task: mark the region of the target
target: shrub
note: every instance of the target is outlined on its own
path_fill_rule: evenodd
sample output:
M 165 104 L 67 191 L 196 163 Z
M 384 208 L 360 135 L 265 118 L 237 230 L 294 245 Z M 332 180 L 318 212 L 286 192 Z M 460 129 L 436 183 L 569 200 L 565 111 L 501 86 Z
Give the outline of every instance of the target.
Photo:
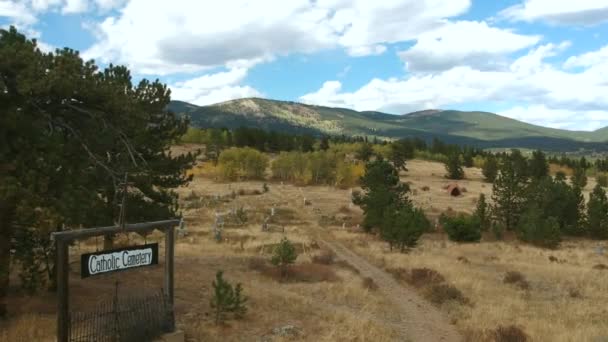
M 579 289 L 573 288 L 572 287 L 568 289 L 568 294 L 570 298 L 579 299 L 583 297 L 582 294 Z
M 521 289 L 526 290 L 530 288 L 529 282 L 528 282 L 523 274 L 519 272 L 515 271 L 507 271 L 503 279 L 504 284 L 509 284 L 514 285 L 520 288 Z
M 529 340 L 529 336 L 520 328 L 516 326 L 510 325 L 512 326 L 500 326 L 492 333 L 495 342 L 526 342 Z
M 426 192 L 427 191 L 431 190 L 430 189 L 430 187 L 425 185 L 426 186 L 421 187 L 421 190 Z
M 267 260 L 263 258 L 259 257 L 252 257 L 249 261 L 249 269 L 260 272 L 265 270 L 269 268 L 268 267 Z
M 556 248 L 559 244 L 561 240 L 561 232 L 556 218 L 552 217 L 544 217 L 539 209 L 533 206 L 528 209 L 521 218 L 521 219 L 518 225 L 518 232 L 520 239 L 540 247 L 549 248 Z
M 461 291 L 452 285 L 450 284 L 443 283 L 439 284 L 430 285 L 425 292 L 426 297 L 432 302 L 440 305 L 449 301 L 454 301 L 461 304 L 468 304 L 469 300 L 463 295 Z
M 461 214 L 454 217 L 450 217 L 446 215 L 440 216 L 440 221 L 450 240 L 460 242 L 478 242 L 481 238 L 481 232 L 480 221 L 476 216 Z
M 600 270 L 608 270 L 608 266 L 607 266 L 603 264 L 597 264 L 593 266 L 593 269 Z
M 311 283 L 322 282 L 329 282 L 336 281 L 339 279 L 332 267 L 326 265 L 307 263 L 295 265 L 287 269 L 286 277 L 281 274 L 282 280 L 288 279 L 291 281 Z
M 432 269 L 426 268 L 415 268 L 410 271 L 408 276 L 405 277 L 405 280 L 411 285 L 415 287 L 421 287 L 434 284 L 439 284 L 445 281 L 445 278 L 438 272 Z M 398 271 L 393 271 L 393 275 L 398 279 L 405 276 Z
M 247 179 L 258 179 L 263 178 L 268 162 L 268 157 L 262 153 L 254 149 L 246 147 L 247 148 L 232 148 L 222 151 L 218 160 L 218 165 L 220 177 L 225 180 L 232 181 L 237 180 L 242 178 Z
M 230 283 L 223 279 L 223 271 L 218 271 L 216 274 L 216 279 L 211 283 L 214 291 L 210 304 L 214 310 L 215 318 L 215 323 L 218 324 L 223 323 L 226 319 L 228 313 L 232 313 L 236 318 L 241 318 L 246 313 L 247 309 L 245 305 L 248 299 L 242 293 L 242 286 L 239 282 L 234 288 Z
M 288 239 L 284 237 L 279 244 L 275 247 L 273 255 L 271 259 L 272 264 L 280 268 L 282 277 L 286 277 L 287 275 L 288 266 L 294 263 L 297 258 L 297 253 L 294 246 Z
M 375 282 L 371 277 L 365 277 L 362 282 L 362 286 L 366 289 L 374 291 L 378 289 L 378 285 Z
M 327 251 L 323 251 L 318 255 L 313 256 L 312 259 L 313 263 L 327 265 L 333 264 L 335 259 L 335 255 L 332 251 L 326 250 Z
M 469 264 L 471 262 L 468 260 L 469 259 L 463 256 L 459 256 L 457 259 L 459 261 L 465 264 Z

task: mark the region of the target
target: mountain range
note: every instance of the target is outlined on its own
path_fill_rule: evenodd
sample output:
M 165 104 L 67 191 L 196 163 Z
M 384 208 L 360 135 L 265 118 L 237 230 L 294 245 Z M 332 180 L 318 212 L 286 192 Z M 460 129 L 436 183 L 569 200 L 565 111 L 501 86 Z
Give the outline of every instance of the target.
M 464 144 L 485 148 L 519 148 L 542 149 L 548 151 L 576 151 L 581 149 L 602 152 L 608 151 L 608 127 L 593 131 L 574 131 L 550 128 L 526 123 L 488 112 L 444 110 L 426 110 L 400 115 L 389 114 L 375 111 L 358 111 L 342 108 L 336 108 L 257 98 L 243 98 L 206 106 L 199 106 L 180 101 L 172 101 L 169 106 L 170 110 L 189 117 L 193 126 L 203 128 L 214 127 L 237 128 L 242 126 L 296 133 L 307 133 L 318 135 L 376 136 L 382 138 L 418 137 L 427 141 L 437 138 L 448 143 Z

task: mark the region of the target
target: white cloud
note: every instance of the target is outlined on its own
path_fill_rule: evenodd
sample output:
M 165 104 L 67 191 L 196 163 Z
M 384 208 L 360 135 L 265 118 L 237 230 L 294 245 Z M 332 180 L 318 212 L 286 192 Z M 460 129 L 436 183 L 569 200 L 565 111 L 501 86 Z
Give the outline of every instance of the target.
M 562 109 L 551 109 L 542 104 L 537 104 L 528 106 L 516 106 L 507 110 L 498 113 L 498 114 L 518 120 L 549 127 L 561 129 L 568 129 L 574 127 L 578 129 L 587 131 L 599 129 L 608 125 L 608 110 L 596 110 L 580 112 L 579 111 Z
M 94 0 L 95 3 L 101 11 L 106 11 L 120 8 L 125 4 L 127 0 Z
M 437 29 L 421 35 L 414 46 L 405 51 L 399 53 L 400 57 L 406 64 L 407 69 L 414 72 L 423 71 L 423 72 L 445 70 L 458 66 L 468 65 L 480 69 L 499 69 L 507 65 L 506 55 L 533 46 L 539 42 L 540 36 L 530 36 L 517 34 L 505 29 L 501 29 L 488 26 L 485 22 L 463 21 L 449 23 Z
M 387 50 L 384 44 L 413 39 L 423 33 L 445 24 L 447 18 L 464 13 L 470 7 L 470 0 L 387 0 L 383 1 L 301 0 L 262 0 L 254 2 L 239 0 L 216 2 L 189 0 L 176 0 L 156 3 L 151 7 L 148 0 L 130 0 L 117 17 L 107 18 L 96 26 L 95 31 L 99 41 L 84 54 L 89 57 L 126 64 L 140 73 L 163 74 L 178 71 L 191 72 L 236 62 L 253 64 L 291 53 L 310 53 L 329 48 L 343 47 L 353 56 L 381 54 Z
M 46 11 L 50 8 L 57 6 L 61 4 L 62 4 L 63 0 L 32 0 L 31 3 L 32 9 L 37 12 L 41 12 Z
M 300 100 L 307 103 L 332 106 L 344 106 L 358 110 L 381 110 L 396 113 L 403 113 L 423 109 L 444 108 L 465 103 L 487 102 L 505 105 L 514 102 L 527 104 L 519 108 L 505 111 L 504 114 L 534 123 L 556 127 L 565 126 L 586 129 L 608 125 L 608 99 L 605 95 L 608 91 L 608 82 L 604 79 L 608 71 L 607 63 L 594 65 L 581 72 L 571 73 L 555 67 L 545 61 L 546 58 L 557 54 L 568 46 L 568 41 L 561 44 L 549 44 L 540 46 L 514 61 L 504 70 L 480 70 L 467 66 L 460 66 L 433 74 L 416 74 L 404 79 L 393 78 L 388 80 L 374 79 L 354 92 L 341 92 L 341 82 L 335 81 L 326 82 L 318 91 L 302 96 Z
M 36 17 L 30 12 L 28 8 L 24 3 L 20 1 L 0 0 L 0 18 L 4 17 L 10 19 L 14 24 L 21 25 L 31 25 L 37 21 Z
M 590 67 L 597 66 L 603 64 L 608 64 L 608 45 L 599 50 L 586 53 L 582 54 L 583 55 L 569 57 L 564 64 L 565 68 L 582 67 Z
M 86 12 L 88 9 L 88 0 L 66 0 L 66 1 L 62 9 L 62 13 L 66 14 L 70 14 Z
M 588 26 L 597 24 L 608 21 L 608 1 L 604 0 L 525 0 L 523 3 L 515 5 L 501 11 L 500 16 L 515 21 L 525 21 L 529 22 L 542 20 L 553 24 L 568 25 L 577 25 Z
M 193 79 L 182 82 L 178 82 L 171 86 L 172 94 L 172 98 L 177 99 L 199 105 L 207 105 L 234 99 L 246 97 L 260 97 L 263 95 L 252 87 L 239 85 L 245 78 L 247 74 L 247 70 L 242 68 L 236 68 L 227 71 L 204 75 Z

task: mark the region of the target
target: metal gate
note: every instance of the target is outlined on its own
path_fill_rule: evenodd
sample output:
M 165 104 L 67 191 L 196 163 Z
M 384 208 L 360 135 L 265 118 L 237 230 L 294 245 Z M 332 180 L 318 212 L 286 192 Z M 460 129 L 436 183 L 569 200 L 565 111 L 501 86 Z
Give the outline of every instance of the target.
M 174 314 L 168 298 L 162 290 L 151 295 L 139 295 L 119 296 L 117 291 L 112 298 L 101 302 L 92 311 L 70 313 L 70 323 L 69 340 L 73 342 L 104 342 L 151 341 L 165 333 L 171 332 L 174 325 Z

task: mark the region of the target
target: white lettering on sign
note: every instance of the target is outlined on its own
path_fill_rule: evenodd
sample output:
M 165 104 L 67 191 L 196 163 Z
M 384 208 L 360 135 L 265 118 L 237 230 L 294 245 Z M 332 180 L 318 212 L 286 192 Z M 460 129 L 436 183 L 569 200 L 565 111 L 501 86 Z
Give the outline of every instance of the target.
M 88 259 L 88 270 L 90 275 L 92 275 L 136 267 L 151 265 L 153 260 L 153 253 L 152 248 L 144 248 L 146 249 L 127 250 L 109 253 L 105 254 L 93 255 Z

